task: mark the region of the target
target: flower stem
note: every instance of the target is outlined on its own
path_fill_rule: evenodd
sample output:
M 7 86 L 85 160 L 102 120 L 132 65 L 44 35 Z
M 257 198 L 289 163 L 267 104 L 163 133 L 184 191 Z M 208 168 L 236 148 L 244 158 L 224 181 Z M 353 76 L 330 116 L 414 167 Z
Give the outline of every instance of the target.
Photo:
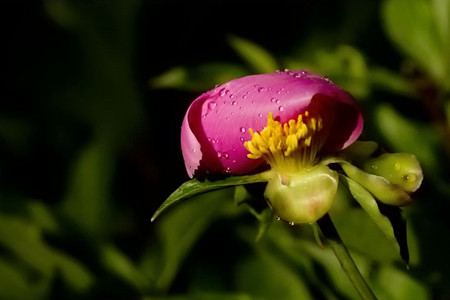
M 367 300 L 375 300 L 377 299 L 375 295 L 366 282 L 359 271 L 355 263 L 351 257 L 345 245 L 339 235 L 331 219 L 327 213 L 326 215 L 317 222 L 322 233 L 325 237 L 328 244 L 332 249 L 336 256 L 339 261 L 342 268 L 347 275 L 350 280 L 362 299 Z

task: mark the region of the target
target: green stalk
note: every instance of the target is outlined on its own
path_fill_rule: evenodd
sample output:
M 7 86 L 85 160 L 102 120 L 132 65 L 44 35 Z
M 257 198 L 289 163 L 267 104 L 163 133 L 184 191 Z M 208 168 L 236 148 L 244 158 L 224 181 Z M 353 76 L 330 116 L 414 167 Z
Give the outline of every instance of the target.
M 363 300 L 375 300 L 377 299 L 375 295 L 366 282 L 359 271 L 355 263 L 351 257 L 345 245 L 339 235 L 331 219 L 327 213 L 326 215 L 317 222 L 322 232 L 326 239 L 327 243 L 332 249 L 336 256 L 339 261 L 342 268 Z

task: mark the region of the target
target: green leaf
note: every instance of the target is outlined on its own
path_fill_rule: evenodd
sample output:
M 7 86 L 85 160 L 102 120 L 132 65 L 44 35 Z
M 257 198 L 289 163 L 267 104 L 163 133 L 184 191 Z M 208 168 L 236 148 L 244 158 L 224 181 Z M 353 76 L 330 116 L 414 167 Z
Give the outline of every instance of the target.
M 304 280 L 295 273 L 293 268 L 268 251 L 266 251 L 262 248 L 257 248 L 254 254 L 250 256 L 237 266 L 236 272 L 234 277 L 236 281 L 237 290 L 242 291 L 261 299 L 301 299 L 305 300 L 313 298 Z
M 268 175 L 270 171 L 265 172 L 252 175 L 240 176 L 231 176 L 221 180 L 212 181 L 208 180 L 200 181 L 197 179 L 193 179 L 188 181 L 184 183 L 166 199 L 154 214 L 150 221 L 153 221 L 165 210 L 172 205 L 180 201 L 202 193 L 232 186 L 242 185 L 255 183 L 266 182 L 268 179 Z
M 260 46 L 248 40 L 235 36 L 230 36 L 228 40 L 232 48 L 237 52 L 256 73 L 271 73 L 275 71 L 278 67 L 276 62 L 272 55 Z
M 111 207 L 108 201 L 111 196 L 110 186 L 114 170 L 115 158 L 115 151 L 109 144 L 102 140 L 96 140 L 86 147 L 74 165 L 70 178 L 68 192 L 62 204 L 62 209 L 65 215 L 84 230 L 90 233 L 98 236 L 102 236 L 109 230 L 107 221 L 108 215 L 111 211 Z
M 187 67 L 175 67 L 154 78 L 150 79 L 149 83 L 152 88 L 173 88 L 190 91 L 202 91 L 210 88 L 218 84 L 221 84 L 236 78 L 248 75 L 248 72 L 241 66 L 229 63 L 213 62 L 209 63 L 203 64 L 197 66 Z
M 393 244 L 404 261 L 408 264 L 409 258 L 406 237 L 406 229 L 404 229 L 405 223 L 401 216 L 399 219 L 400 209 L 395 207 L 390 207 L 390 217 L 387 216 L 381 212 L 379 205 L 372 195 L 369 192 L 356 182 L 343 175 L 340 175 L 340 182 L 345 185 L 354 198 L 361 206 L 385 235 Z
M 66 284 L 71 287 L 71 289 L 79 293 L 85 292 L 93 286 L 94 282 L 94 277 L 92 273 L 84 266 L 79 262 L 73 258 L 62 252 L 56 250 L 52 250 L 53 258 L 55 263 L 55 267 L 59 269 Z
M 365 211 L 357 207 L 352 207 L 338 213 L 330 212 L 330 215 L 341 237 L 345 244 L 349 249 L 357 252 L 372 260 L 383 263 L 391 263 L 398 259 L 399 257 L 397 250 L 381 231 L 377 225 L 372 220 Z
M 111 245 L 105 245 L 101 250 L 101 256 L 102 262 L 105 268 L 128 283 L 139 291 L 144 292 L 149 286 L 148 282 L 140 271 L 128 257 L 118 249 Z
M 160 254 L 154 252 L 157 256 L 157 264 L 154 264 L 154 269 L 147 270 L 155 280 L 154 284 L 157 290 L 164 291 L 169 288 L 177 273 L 183 261 L 196 242 L 214 220 L 227 213 L 228 205 L 236 209 L 232 201 L 234 188 L 226 188 L 219 190 L 213 191 L 199 195 L 167 212 L 156 225 L 156 229 L 158 236 L 157 242 L 153 243 L 151 247 L 160 247 Z
M 384 265 L 379 271 L 376 275 L 378 283 L 380 286 L 380 296 L 383 294 L 382 299 L 404 299 L 425 300 L 432 299 L 430 290 L 422 283 L 421 283 L 408 274 L 389 265 Z
M 405 0 L 390 0 L 384 2 L 382 13 L 383 18 L 388 35 L 399 48 L 404 53 L 412 59 L 436 81 L 446 89 L 450 88 L 449 80 L 450 72 L 450 32 L 449 28 L 450 8 L 448 1 L 433 0 L 417 0 L 413 1 Z

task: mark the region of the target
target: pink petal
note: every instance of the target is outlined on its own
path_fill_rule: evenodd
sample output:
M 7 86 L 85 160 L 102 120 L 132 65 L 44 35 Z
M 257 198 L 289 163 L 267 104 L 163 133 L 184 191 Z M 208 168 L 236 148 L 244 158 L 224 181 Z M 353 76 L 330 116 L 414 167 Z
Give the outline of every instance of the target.
M 347 146 L 358 137 L 362 129 L 362 116 L 355 104 L 354 100 L 349 94 L 327 80 L 313 73 L 288 71 L 276 73 L 248 76 L 230 81 L 198 97 L 191 105 L 184 120 L 182 128 L 182 149 L 188 174 L 192 176 L 198 172 L 227 173 L 239 175 L 253 172 L 260 166 L 266 163 L 262 160 L 254 160 L 247 158 L 248 151 L 244 146 L 244 142 L 251 139 L 249 128 L 259 132 L 266 126 L 268 113 L 272 111 L 274 118 L 283 123 L 295 118 L 301 113 L 308 109 L 318 109 L 322 113 L 333 115 L 332 128 L 332 133 L 325 146 L 326 151 L 334 152 Z

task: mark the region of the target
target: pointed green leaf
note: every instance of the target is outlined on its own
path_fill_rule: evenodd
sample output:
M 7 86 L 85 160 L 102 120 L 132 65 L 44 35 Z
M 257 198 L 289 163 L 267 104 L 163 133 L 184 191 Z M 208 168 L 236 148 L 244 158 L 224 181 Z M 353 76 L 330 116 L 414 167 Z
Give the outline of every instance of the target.
M 267 171 L 265 172 L 252 175 L 240 176 L 231 176 L 221 180 L 210 181 L 210 180 L 199 181 L 198 179 L 193 179 L 188 181 L 184 183 L 174 192 L 166 199 L 154 214 L 150 221 L 154 221 L 159 214 L 160 214 L 170 206 L 180 201 L 202 193 L 219 189 L 227 187 L 241 185 L 264 182 L 268 181 L 268 176 L 271 171 Z
M 400 209 L 397 207 L 393 207 L 383 206 L 383 214 L 379 205 L 372 195 L 364 188 L 359 184 L 351 179 L 343 175 L 340 175 L 340 182 L 346 186 L 354 198 L 361 206 L 390 241 L 391 241 L 404 261 L 408 264 L 409 258 L 406 237 L 406 225 L 400 214 Z

